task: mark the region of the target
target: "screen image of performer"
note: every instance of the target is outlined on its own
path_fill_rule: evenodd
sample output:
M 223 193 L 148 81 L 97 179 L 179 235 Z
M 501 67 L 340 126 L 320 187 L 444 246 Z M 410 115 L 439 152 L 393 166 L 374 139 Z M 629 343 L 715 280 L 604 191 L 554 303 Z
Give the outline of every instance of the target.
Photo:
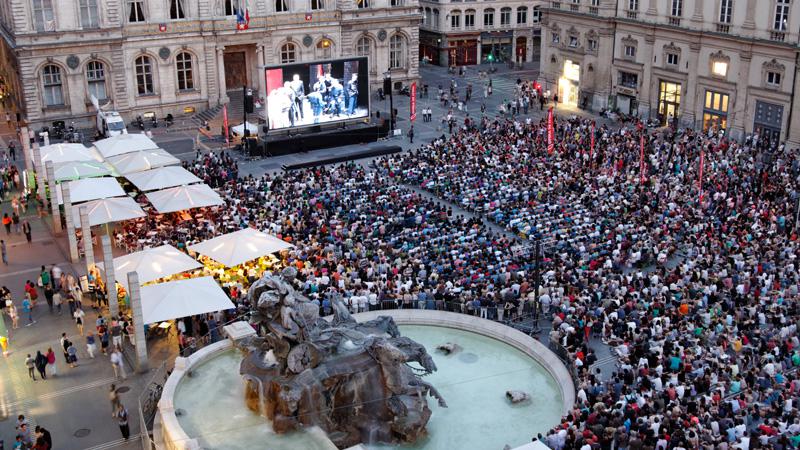
M 303 101 L 305 98 L 305 89 L 303 81 L 300 78 L 300 74 L 294 74 L 290 86 L 293 91 L 294 101 L 295 105 L 294 110 L 295 116 L 294 120 L 300 119 L 301 123 L 304 118 L 304 106 Z
M 347 84 L 347 89 L 348 105 L 347 114 L 351 116 L 354 114 L 358 99 L 358 75 L 355 73 L 353 73 L 351 79 Z

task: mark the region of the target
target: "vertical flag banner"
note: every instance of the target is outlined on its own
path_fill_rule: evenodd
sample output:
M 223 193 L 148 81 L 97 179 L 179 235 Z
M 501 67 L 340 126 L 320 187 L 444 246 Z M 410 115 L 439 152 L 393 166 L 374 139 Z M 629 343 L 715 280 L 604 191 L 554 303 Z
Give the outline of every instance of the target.
M 701 150 L 700 156 L 699 175 L 698 180 L 699 198 L 702 203 L 704 195 L 703 190 L 703 183 L 704 161 L 704 150 Z
M 410 121 L 414 122 L 416 118 L 416 108 L 417 86 L 417 82 L 412 82 L 410 89 Z
M 644 149 L 645 143 L 644 134 L 640 134 L 640 179 L 641 183 L 645 183 L 645 176 L 644 172 L 645 172 Z
M 595 123 L 593 120 L 591 125 L 590 144 L 590 150 L 589 154 L 590 164 L 592 163 L 593 159 L 593 155 L 595 144 Z
M 225 140 L 226 144 L 229 144 L 229 125 L 227 109 L 227 105 L 226 103 L 223 107 L 223 125 Z
M 547 128 L 547 133 L 548 145 L 547 147 L 548 155 L 552 155 L 555 149 L 554 123 L 554 116 L 553 109 L 551 106 L 548 111 Z

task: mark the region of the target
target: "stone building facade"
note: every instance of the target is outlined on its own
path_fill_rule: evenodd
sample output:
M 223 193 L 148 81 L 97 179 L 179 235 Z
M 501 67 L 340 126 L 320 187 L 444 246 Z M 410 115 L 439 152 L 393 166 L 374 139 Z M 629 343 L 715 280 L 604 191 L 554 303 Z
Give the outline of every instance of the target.
M 0 4 L 0 20 L 3 44 L 0 48 L 0 83 L 9 106 L 17 108 L 33 126 L 47 125 L 54 120 L 90 121 L 96 112 L 88 99 L 92 93 L 128 118 L 146 112 L 154 112 L 159 118 L 171 113 L 177 117 L 229 101 L 227 91 L 248 86 L 265 98 L 265 81 L 262 66 L 352 56 L 369 56 L 371 89 L 377 89 L 387 73 L 397 83 L 407 83 L 418 78 L 418 25 L 420 18 L 418 0 L 8 0 Z M 249 17 L 248 30 L 237 26 L 237 10 Z
M 547 86 L 565 102 L 594 109 L 616 108 L 625 113 L 704 130 L 724 130 L 735 139 L 753 133 L 769 136 L 773 142 L 784 141 L 800 144 L 799 111 L 793 95 L 797 86 L 798 34 L 800 27 L 800 7 L 787 0 L 568 0 L 551 2 L 543 9 L 541 71 Z
M 538 61 L 540 45 L 540 27 L 539 23 L 542 1 L 502 0 L 455 0 L 451 1 L 439 0 L 420 0 L 420 7 L 423 17 L 420 26 L 420 56 L 431 63 L 444 66 L 457 66 L 514 61 L 520 63 Z

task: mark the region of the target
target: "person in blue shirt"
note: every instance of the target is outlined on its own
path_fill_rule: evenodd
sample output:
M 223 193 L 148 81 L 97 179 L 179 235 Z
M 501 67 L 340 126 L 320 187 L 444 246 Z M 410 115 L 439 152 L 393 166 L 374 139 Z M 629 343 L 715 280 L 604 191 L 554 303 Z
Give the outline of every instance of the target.
M 28 323 L 26 326 L 32 325 L 37 322 L 33 320 L 32 313 L 32 306 L 33 306 L 28 294 L 26 292 L 26 298 L 22 301 L 23 312 L 28 316 Z

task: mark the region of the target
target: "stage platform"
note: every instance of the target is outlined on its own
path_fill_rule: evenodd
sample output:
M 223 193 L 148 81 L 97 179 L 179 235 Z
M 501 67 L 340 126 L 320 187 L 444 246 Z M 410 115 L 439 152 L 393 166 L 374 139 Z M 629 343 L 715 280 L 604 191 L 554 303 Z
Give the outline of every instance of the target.
M 266 135 L 266 140 L 262 135 L 261 155 L 266 157 L 283 155 L 319 149 L 374 142 L 386 136 L 389 130 L 388 121 L 374 119 L 369 123 L 357 122 L 344 125 L 339 125 L 334 128 L 329 124 L 294 130 L 291 135 L 284 131 Z

